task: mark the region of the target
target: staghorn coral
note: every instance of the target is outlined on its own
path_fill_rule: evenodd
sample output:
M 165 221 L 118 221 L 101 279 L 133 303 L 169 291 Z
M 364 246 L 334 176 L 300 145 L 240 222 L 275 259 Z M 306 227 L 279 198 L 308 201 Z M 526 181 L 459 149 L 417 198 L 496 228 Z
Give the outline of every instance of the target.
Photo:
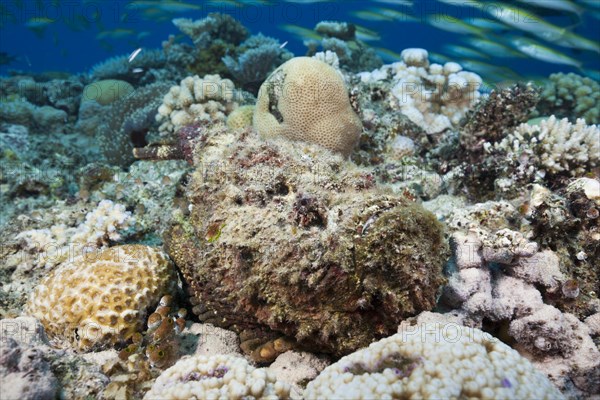
M 278 40 L 259 34 L 252 36 L 240 44 L 235 58 L 229 55 L 225 56 L 222 61 L 236 81 L 243 88 L 255 94 L 257 93 L 260 86 L 273 70 L 293 57 L 292 53 L 282 47 Z
M 441 269 L 445 251 L 440 224 L 419 206 L 374 185 L 374 180 L 368 171 L 353 167 L 341 158 L 316 145 L 292 143 L 280 137 L 265 143 L 252 132 L 215 130 L 196 149 L 195 167 L 186 190 L 189 214 L 179 213 L 165 239 L 168 251 L 182 272 L 193 294 L 194 310 L 203 321 L 239 331 L 259 331 L 273 330 L 312 350 L 340 354 L 348 353 L 395 329 L 399 321 L 433 305 L 437 289 L 442 282 Z
M 341 153 L 346 156 L 350 155 L 359 138 L 362 128 L 361 122 L 350 105 L 346 87 L 338 72 L 330 66 L 318 60 L 306 57 L 297 57 L 285 63 L 272 73 L 261 87 L 257 101 L 253 121 L 255 129 L 265 138 L 281 136 L 293 140 L 316 143 L 325 147 L 332 151 Z
M 103 114 L 103 123 L 98 126 L 98 140 L 102 151 L 106 159 L 112 164 L 120 166 L 127 166 L 134 161 L 133 147 L 141 147 L 146 144 L 146 135 L 155 122 L 155 116 L 163 96 L 169 89 L 169 85 L 165 83 L 156 83 L 136 89 L 132 94 L 112 104 Z
M 492 336 L 478 329 L 461 326 L 455 323 L 422 323 L 417 326 L 401 325 L 399 333 L 371 344 L 368 348 L 360 350 L 345 357 L 325 369 L 316 379 L 309 383 L 303 397 L 309 400 L 315 399 L 392 398 L 509 398 L 554 399 L 563 398 L 558 390 L 528 361 L 511 348 Z
M 157 303 L 162 296 L 174 289 L 176 278 L 171 262 L 165 254 L 155 248 L 141 245 L 120 245 L 97 252 L 78 256 L 54 269 L 36 288 L 31 295 L 26 306 L 26 312 L 40 320 L 49 336 L 59 346 L 69 346 L 80 351 L 90 351 L 125 341 L 137 332 L 144 320 L 147 309 Z
M 557 175 L 565 175 L 573 177 L 581 176 L 600 164 L 600 129 L 594 125 L 586 125 L 583 119 L 577 120 L 576 124 L 571 124 L 566 118 L 559 121 L 556 117 L 552 116 L 546 120 L 542 120 L 539 125 L 521 124 L 515 131 L 493 146 L 494 150 L 500 152 L 503 156 L 517 160 L 522 167 L 532 169 L 537 176 L 548 179 Z M 483 145 L 491 149 L 492 144 Z
M 462 67 L 458 63 L 450 62 L 444 65 L 434 64 L 429 64 L 426 51 L 422 49 L 405 49 L 402 54 L 403 60 L 390 65 L 386 65 L 377 70 L 359 73 L 362 83 L 372 83 L 391 80 L 390 98 L 396 109 L 429 134 L 439 133 L 445 130 L 457 127 L 470 108 L 478 101 L 480 94 L 478 90 L 482 82 L 479 76 L 471 72 L 462 71 Z
M 228 114 L 238 107 L 238 101 L 242 100 L 242 95 L 236 90 L 232 81 L 228 79 L 223 79 L 218 75 L 207 75 L 202 78 L 196 76 L 184 78 L 178 86 L 172 86 L 164 97 L 156 115 L 156 120 L 160 123 L 159 130 L 164 136 L 176 132 L 182 127 L 194 123 L 205 122 L 224 122 Z
M 223 397 L 227 398 L 262 399 L 289 399 L 290 388 L 288 384 L 277 380 L 272 372 L 266 369 L 257 369 L 249 365 L 245 359 L 231 355 L 218 355 L 209 357 L 197 356 L 182 359 L 173 366 L 162 373 L 157 379 L 149 392 L 143 398 L 147 400 L 165 400 L 187 398 L 209 399 Z
M 540 101 L 537 107 L 538 115 L 544 116 L 555 115 L 558 119 L 568 118 L 570 122 L 576 122 L 577 119 L 585 119 L 587 124 L 600 124 L 600 84 L 595 80 L 572 73 L 565 74 L 561 73 L 551 74 L 548 81 L 543 87 L 540 97 Z

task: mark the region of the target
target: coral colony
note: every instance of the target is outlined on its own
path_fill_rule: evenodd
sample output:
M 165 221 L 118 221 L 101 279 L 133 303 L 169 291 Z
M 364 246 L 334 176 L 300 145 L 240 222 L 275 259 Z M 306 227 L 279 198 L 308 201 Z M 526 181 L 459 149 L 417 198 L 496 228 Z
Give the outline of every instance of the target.
M 212 13 L 201 19 L 175 18 L 173 23 L 189 41 L 168 37 L 161 48 L 108 59 L 81 75 L 49 76 L 19 74 L 2 77 L 0 119 L 2 227 L 0 274 L 0 399 L 387 399 L 430 398 L 533 399 L 592 398 L 600 393 L 600 180 L 599 85 L 595 80 L 572 73 L 551 75 L 542 86 L 524 82 L 487 92 L 482 89 L 483 77 L 458 61 L 437 62 L 425 49 L 408 48 L 388 65 L 362 40 L 373 34 L 347 22 L 325 21 L 316 24 L 305 56 L 294 56 L 280 40 L 251 32 L 230 15 Z M 390 8 L 356 14 L 365 18 L 397 18 Z M 164 10 L 187 3 L 163 2 Z

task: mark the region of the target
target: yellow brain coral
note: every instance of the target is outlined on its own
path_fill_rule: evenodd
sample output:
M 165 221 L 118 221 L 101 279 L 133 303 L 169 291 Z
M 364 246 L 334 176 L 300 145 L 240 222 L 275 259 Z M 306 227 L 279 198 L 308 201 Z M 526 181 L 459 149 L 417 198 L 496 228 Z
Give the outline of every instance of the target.
M 26 312 L 40 320 L 50 338 L 57 344 L 62 345 L 69 344 L 76 349 L 83 351 L 95 350 L 126 340 L 143 327 L 147 309 L 155 305 L 163 295 L 174 289 L 177 279 L 171 262 L 163 252 L 155 248 L 142 245 L 123 245 L 109 248 L 105 250 L 76 257 L 72 261 L 62 264 L 50 273 L 35 289 L 31 295 L 26 306 Z
M 558 399 L 564 398 L 548 379 L 516 351 L 492 336 L 478 329 L 465 327 L 455 324 L 430 323 L 405 328 L 397 334 L 374 343 L 369 346 L 345 357 L 323 370 L 317 378 L 308 384 L 303 397 L 308 400 L 317 399 L 382 399 L 386 398 L 403 399 Z
M 347 89 L 341 76 L 334 68 L 323 62 L 309 57 L 296 57 L 283 64 L 270 75 L 260 88 L 253 119 L 254 128 L 264 137 L 282 136 L 290 139 L 319 144 L 331 150 L 348 156 L 358 141 L 362 130 L 361 121 L 352 108 L 348 96 Z

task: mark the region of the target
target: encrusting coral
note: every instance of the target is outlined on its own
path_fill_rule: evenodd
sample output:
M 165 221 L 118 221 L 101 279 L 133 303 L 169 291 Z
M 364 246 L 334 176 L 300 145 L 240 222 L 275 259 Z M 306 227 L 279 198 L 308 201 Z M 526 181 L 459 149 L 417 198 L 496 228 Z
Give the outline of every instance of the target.
M 308 400 L 326 399 L 385 398 L 429 398 L 433 399 L 466 398 L 496 399 L 501 398 L 536 399 L 559 399 L 563 397 L 547 378 L 516 351 L 492 336 L 478 329 L 461 326 L 455 323 L 423 323 L 417 326 L 401 325 L 399 333 L 371 344 L 368 348 L 363 349 L 344 357 L 324 370 L 317 378 L 309 383 L 303 397 Z
M 362 129 L 361 121 L 351 107 L 346 86 L 341 76 L 335 69 L 323 62 L 309 57 L 296 57 L 282 65 L 270 75 L 260 89 L 254 114 L 254 127 L 264 138 L 280 137 L 318 144 L 331 150 L 349 156 L 359 139 Z
M 52 271 L 34 290 L 25 308 L 27 313 L 37 318 L 44 326 L 48 335 L 58 345 L 82 351 L 96 350 L 125 341 L 131 337 L 141 328 L 148 308 L 156 304 L 163 295 L 173 291 L 177 280 L 172 264 L 166 255 L 158 249 L 142 245 L 121 245 L 79 256 L 62 264 Z

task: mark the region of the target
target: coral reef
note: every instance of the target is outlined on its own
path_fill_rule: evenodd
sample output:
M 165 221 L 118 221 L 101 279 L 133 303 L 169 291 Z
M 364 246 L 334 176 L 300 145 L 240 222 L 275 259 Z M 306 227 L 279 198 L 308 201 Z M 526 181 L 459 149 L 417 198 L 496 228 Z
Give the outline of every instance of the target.
M 457 127 L 468 110 L 478 101 L 480 94 L 478 90 L 482 82 L 481 78 L 474 73 L 463 71 L 461 66 L 453 62 L 447 63 L 443 66 L 438 64 L 429 64 L 427 51 L 420 49 L 405 49 L 402 53 L 402 61 L 390 65 L 386 65 L 371 72 L 365 72 L 358 74 L 364 83 L 371 83 L 383 80 L 392 80 L 391 99 L 397 108 L 414 123 L 423 129 L 429 134 L 439 133 L 447 129 Z
M 257 94 L 259 87 L 269 75 L 276 68 L 293 57 L 292 53 L 283 48 L 279 42 L 273 38 L 260 34 L 249 37 L 246 41 L 242 42 L 237 50 L 237 57 L 235 58 L 229 55 L 225 56 L 222 61 L 240 87 L 253 93 Z
M 402 325 L 397 334 L 373 343 L 369 347 L 344 357 L 324 370 L 316 379 L 309 383 L 304 394 L 305 399 L 396 398 L 458 398 L 462 396 L 473 398 L 524 398 L 547 399 L 562 398 L 560 393 L 547 378 L 517 352 L 494 337 L 477 329 L 461 326 L 455 323 L 443 324 L 423 323 L 416 326 Z
M 21 248 L 29 253 L 38 254 L 36 258 L 36 264 L 48 268 L 52 267 L 74 256 L 106 247 L 121 240 L 121 234 L 129 229 L 134 222 L 130 212 L 126 211 L 124 205 L 116 204 L 109 200 L 101 200 L 93 211 L 87 213 L 84 221 L 75 228 L 69 227 L 62 223 L 54 225 L 49 228 L 28 230 L 20 232 L 14 239 L 21 242 Z
M 501 142 L 494 145 L 494 149 L 500 152 L 507 158 L 517 161 L 518 168 L 526 171 L 532 175 L 548 179 L 557 175 L 565 175 L 571 177 L 581 176 L 596 167 L 600 164 L 600 128 L 594 125 L 586 125 L 585 120 L 579 118 L 576 123 L 572 125 L 566 118 L 559 121 L 556 117 L 552 116 L 536 125 L 522 124 L 512 133 L 506 136 Z M 491 146 L 491 144 L 484 144 L 484 146 Z
M 248 38 L 249 34 L 248 30 L 238 21 L 229 15 L 220 13 L 209 13 L 205 18 L 193 21 L 191 19 L 179 18 L 173 20 L 173 24 L 183 33 L 193 40 L 195 48 L 194 57 L 195 61 L 189 68 L 192 73 L 201 76 L 208 74 L 217 74 L 227 78 L 228 69 L 223 62 L 223 58 L 231 53 L 235 54 L 237 48 L 242 42 Z
M 105 106 L 125 98 L 130 95 L 135 91 L 134 87 L 127 82 L 113 79 L 96 81 L 85 86 L 82 95 L 82 102 L 94 101 L 101 105 Z
M 524 85 L 518 84 L 509 88 L 499 90 L 495 89 L 467 115 L 465 126 L 461 129 L 460 142 L 461 146 L 468 152 L 471 159 L 479 158 L 474 162 L 482 162 L 481 157 L 484 153 L 483 148 L 484 143 L 498 143 L 520 124 L 528 120 L 538 100 L 538 90 L 531 85 Z
M 191 290 L 201 320 L 240 331 L 269 328 L 296 340 L 312 350 L 343 354 L 366 345 L 375 338 L 391 333 L 402 319 L 433 306 L 437 289 L 442 282 L 441 267 L 446 255 L 440 224 L 419 206 L 374 185 L 373 177 L 367 171 L 353 167 L 341 158 L 318 146 L 308 144 L 298 145 L 278 137 L 265 143 L 252 132 L 215 130 L 197 146 L 194 172 L 185 191 L 189 207 L 174 218 L 174 227 L 164 236 L 168 252 L 182 272 Z
M 585 119 L 586 123 L 590 125 L 595 124 L 600 124 L 600 84 L 595 80 L 572 73 L 565 74 L 560 73 L 550 75 L 549 80 L 543 87 L 537 109 L 538 115 L 545 116 L 555 115 L 558 119 L 567 118 L 574 123 L 577 119 Z
M 339 60 L 339 67 L 347 71 L 358 72 L 378 68 L 382 65 L 382 61 L 373 49 L 361 41 L 356 38 L 356 28 L 353 24 L 345 22 L 329 21 L 321 21 L 314 28 L 315 32 L 322 37 L 320 42 L 312 41 L 304 42 L 308 49 L 307 56 L 312 56 L 316 54 L 320 44 L 323 52 L 329 51 L 336 54 Z
M 113 103 L 101 116 L 103 123 L 99 124 L 97 135 L 100 147 L 107 161 L 114 165 L 127 166 L 134 161 L 133 147 L 143 147 L 146 143 L 146 136 L 155 123 L 155 117 L 157 110 L 161 103 L 161 98 L 169 89 L 169 85 L 164 83 L 156 83 L 136 89 L 132 94 Z
M 65 128 L 65 123 L 67 120 L 67 113 L 61 109 L 57 109 L 47 105 L 41 106 L 37 106 L 20 97 L 17 97 L 6 102 L 2 102 L 2 107 L 0 107 L 0 122 L 25 126 L 29 129 L 31 133 L 43 134 L 52 133 L 63 133 Z
M 230 355 L 221 355 L 212 357 L 198 356 L 182 359 L 173 366 L 165 371 L 158 377 L 151 390 L 143 398 L 148 400 L 161 399 L 167 400 L 194 397 L 199 399 L 224 397 L 229 398 L 264 399 L 288 399 L 290 388 L 287 383 L 276 380 L 272 372 L 266 369 L 257 369 L 249 365 L 245 359 Z
M 238 102 L 243 101 L 243 96 L 236 90 L 232 81 L 228 79 L 223 79 L 218 75 L 207 75 L 202 78 L 196 76 L 184 78 L 178 86 L 172 86 L 164 97 L 156 115 L 156 119 L 160 124 L 159 131 L 165 135 L 177 132 L 181 127 L 202 121 L 219 122 L 224 122 L 228 114 L 238 107 Z
M 38 350 L 34 348 L 28 348 L 21 345 L 11 338 L 7 338 L 0 347 L 0 387 L 2 391 L 2 397 L 8 399 L 37 400 L 51 400 L 56 398 L 57 390 L 57 380 L 50 369 L 49 363 L 43 358 L 43 354 Z
M 100 348 L 127 340 L 138 330 L 143 321 L 147 308 L 157 303 L 161 296 L 173 290 L 176 279 L 171 263 L 165 254 L 154 248 L 141 245 L 121 245 L 97 252 L 77 256 L 53 270 L 35 289 L 26 306 L 26 312 L 40 320 L 50 337 L 59 345 L 72 347 L 83 352 Z
M 281 136 L 290 139 L 319 144 L 333 151 L 339 152 L 346 156 L 350 155 L 360 136 L 362 129 L 361 122 L 349 103 L 346 86 L 336 70 L 323 62 L 307 57 L 297 57 L 285 63 L 272 73 L 261 87 L 254 112 L 254 128 L 265 138 Z

